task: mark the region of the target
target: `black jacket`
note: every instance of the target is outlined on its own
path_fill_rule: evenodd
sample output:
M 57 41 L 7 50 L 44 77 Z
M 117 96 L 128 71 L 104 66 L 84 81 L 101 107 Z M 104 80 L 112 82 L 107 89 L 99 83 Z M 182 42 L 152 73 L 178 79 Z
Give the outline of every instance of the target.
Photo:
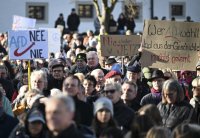
M 132 110 L 137 111 L 141 108 L 140 104 L 137 99 L 135 99 L 131 100 L 131 101 L 127 103 L 127 106 L 131 108 Z
M 80 23 L 80 19 L 78 15 L 76 14 L 71 14 L 68 16 L 67 23 L 68 27 L 70 31 L 78 31 L 78 27 Z
M 64 78 L 60 80 L 58 80 L 54 78 L 51 76 L 48 78 L 48 90 L 50 90 L 54 88 L 56 88 L 62 90 L 62 87 Z
M 81 134 L 81 133 L 73 123 L 72 125 L 71 125 L 66 129 L 59 134 L 58 136 L 54 136 L 49 132 L 47 133 L 46 138 L 84 138 L 83 134 Z
M 15 127 L 18 123 L 19 122 L 18 119 L 15 118 L 10 116 L 5 113 L 2 113 L 4 114 L 0 116 L 0 138 L 8 138 L 10 134 Z
M 152 104 L 157 105 L 161 102 L 162 98 L 162 97 L 161 93 L 150 93 L 146 95 L 141 99 L 140 105 L 143 106 L 147 104 Z
M 157 106 L 160 112 L 160 114 L 162 118 L 163 125 L 168 128 L 173 129 L 178 125 L 187 121 L 191 122 L 196 122 L 195 113 L 195 112 L 191 105 L 188 103 L 184 101 L 180 102 L 173 105 L 166 104 L 162 103 L 159 103 L 158 106 Z
M 76 111 L 75 110 L 75 115 L 74 119 L 77 125 L 81 124 L 83 125 L 90 126 L 92 122 L 93 116 L 93 106 L 86 102 L 84 102 L 80 100 L 76 97 L 73 97 L 75 103 L 75 107 Z
M 6 93 L 6 97 L 11 101 L 12 100 L 12 96 L 14 91 L 14 86 L 12 82 L 8 80 L 0 78 L 0 85 L 1 83 Z
M 134 110 L 133 110 L 124 104 L 122 100 L 118 101 L 118 102 L 114 104 L 114 118 L 116 121 L 119 127 L 122 127 L 124 131 L 128 131 L 130 129 L 132 121 L 134 117 Z

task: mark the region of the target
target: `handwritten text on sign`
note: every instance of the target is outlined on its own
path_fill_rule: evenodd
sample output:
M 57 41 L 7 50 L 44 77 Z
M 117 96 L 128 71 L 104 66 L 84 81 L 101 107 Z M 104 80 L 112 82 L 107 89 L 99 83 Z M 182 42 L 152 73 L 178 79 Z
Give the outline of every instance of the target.
M 170 68 L 178 70 L 185 69 L 190 70 L 194 70 L 195 68 L 196 63 L 198 60 L 197 53 L 200 49 L 200 24 L 198 23 L 181 22 L 159 21 L 145 21 L 145 24 L 143 38 L 143 46 L 145 50 L 142 58 L 143 66 L 148 66 L 158 68 Z
M 100 37 L 101 41 L 101 55 L 104 56 L 132 56 L 136 53 L 139 47 L 141 42 L 140 40 L 140 36 L 136 35 L 124 36 L 126 35 L 104 35 Z
M 44 58 L 48 58 L 48 32 L 44 30 L 22 30 L 18 31 L 9 31 L 9 41 L 8 39 L 9 45 L 9 55 L 10 59 L 27 59 Z

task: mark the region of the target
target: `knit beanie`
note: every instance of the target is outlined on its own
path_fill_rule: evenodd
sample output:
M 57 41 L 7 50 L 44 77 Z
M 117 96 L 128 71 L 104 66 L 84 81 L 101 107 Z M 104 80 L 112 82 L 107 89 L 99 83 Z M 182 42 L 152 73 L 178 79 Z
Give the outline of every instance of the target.
M 110 99 L 109 99 L 105 97 L 100 97 L 99 100 L 98 98 L 94 104 L 94 114 L 95 116 L 97 112 L 102 109 L 108 109 L 111 113 L 112 117 L 114 113 L 113 110 L 113 105 Z

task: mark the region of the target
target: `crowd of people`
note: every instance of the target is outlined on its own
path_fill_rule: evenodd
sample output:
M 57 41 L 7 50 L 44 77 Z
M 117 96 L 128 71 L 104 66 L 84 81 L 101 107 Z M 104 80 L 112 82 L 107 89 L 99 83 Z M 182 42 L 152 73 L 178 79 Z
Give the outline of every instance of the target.
M 0 34 L 0 51 L 2 56 L 0 56 L 0 137 L 5 138 L 101 138 L 196 138 L 200 137 L 200 77 L 200 61 L 196 66 L 196 72 L 185 70 L 173 71 L 170 69 L 161 69 L 157 68 L 141 67 L 140 61 L 143 51 L 141 46 L 138 50 L 138 54 L 128 57 L 117 57 L 113 56 L 107 57 L 103 57 L 98 53 L 99 41 L 99 37 L 94 34 L 92 30 L 82 34 L 77 33 L 80 22 L 73 8 L 71 15 L 68 17 L 67 26 L 71 31 L 63 32 L 61 51 L 58 53 L 51 53 L 49 59 L 35 59 L 30 61 L 31 67 L 30 83 L 28 80 L 28 60 L 9 60 L 8 51 L 7 34 Z M 119 24 L 125 25 L 123 18 L 123 14 L 121 14 L 118 21 L 118 27 L 119 33 L 124 34 L 124 29 Z M 55 27 L 60 24 L 66 25 L 63 19 L 63 15 L 61 13 L 58 21 L 57 19 Z M 102 26 L 99 33 L 104 34 Z M 130 34 L 134 30 L 128 30 Z M 29 82 L 31 87 L 29 89 Z
M 118 18 L 119 19 L 115 20 L 113 15 L 111 13 L 110 18 L 108 23 L 109 29 L 108 33 L 111 34 L 121 34 L 121 35 L 125 34 L 125 31 L 128 30 L 129 30 L 133 33 L 136 26 L 134 19 L 132 16 L 125 16 L 124 13 L 121 13 Z M 70 15 L 69 14 L 65 23 L 65 21 L 63 13 L 60 13 L 58 18 L 56 19 L 54 27 L 57 28 L 62 27 L 64 34 L 68 31 L 69 31 L 72 33 L 77 32 L 80 24 L 80 18 L 76 12 L 77 11 L 73 8 Z M 98 17 L 96 17 L 94 21 L 94 26 L 95 30 L 94 34 L 97 35 L 101 32 L 98 31 L 100 31 L 101 25 Z M 66 26 L 67 24 L 67 28 Z

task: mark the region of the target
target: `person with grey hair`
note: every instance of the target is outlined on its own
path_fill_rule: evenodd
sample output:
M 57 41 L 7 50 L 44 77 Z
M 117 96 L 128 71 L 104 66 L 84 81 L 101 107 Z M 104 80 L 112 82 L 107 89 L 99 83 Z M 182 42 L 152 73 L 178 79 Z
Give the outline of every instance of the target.
M 92 71 L 91 74 L 93 76 L 94 76 L 97 82 L 96 87 L 96 91 L 99 92 L 103 91 L 105 81 L 104 76 L 105 76 L 103 70 L 101 69 L 96 69 Z
M 98 52 L 93 51 L 89 51 L 87 54 L 87 71 L 90 72 L 96 69 L 102 69 L 105 75 L 106 74 L 107 74 L 108 71 L 102 68 L 99 63 L 99 59 L 97 53 Z
M 31 81 L 31 88 L 33 89 L 37 89 L 42 92 L 42 93 L 44 96 L 48 96 L 50 94 L 48 93 L 50 92 L 44 91 L 47 87 L 47 76 L 45 72 L 41 70 L 36 70 L 32 72 L 31 75 L 31 79 L 30 77 Z
M 121 98 L 125 104 L 135 111 L 138 111 L 140 108 L 141 107 L 139 103 L 138 102 L 136 96 L 137 98 L 137 92 L 138 88 L 136 83 L 129 81 L 125 81 L 122 86 L 122 93 Z
M 164 82 L 162 92 L 162 102 L 159 103 L 158 107 L 162 120 L 164 126 L 170 129 L 173 129 L 178 125 L 184 122 L 187 123 L 192 122 L 196 122 L 195 112 L 192 106 L 184 100 L 184 92 L 181 86 L 178 81 L 171 79 Z
M 74 102 L 72 98 L 68 96 L 61 94 L 49 98 L 46 102 L 45 107 L 46 118 L 47 124 L 49 131 L 47 135 L 49 136 L 47 137 L 68 137 L 81 138 L 82 136 L 82 135 L 77 129 L 74 123 L 73 122 L 73 118 L 75 110 Z
M 124 104 L 120 97 L 121 97 L 122 92 L 122 88 L 121 84 L 114 82 L 109 83 L 105 84 L 104 91 L 105 96 L 111 100 L 113 104 L 114 108 L 114 118 L 117 122 L 118 124 L 125 133 L 130 129 L 131 124 L 132 120 L 134 117 L 134 110 L 133 110 Z

